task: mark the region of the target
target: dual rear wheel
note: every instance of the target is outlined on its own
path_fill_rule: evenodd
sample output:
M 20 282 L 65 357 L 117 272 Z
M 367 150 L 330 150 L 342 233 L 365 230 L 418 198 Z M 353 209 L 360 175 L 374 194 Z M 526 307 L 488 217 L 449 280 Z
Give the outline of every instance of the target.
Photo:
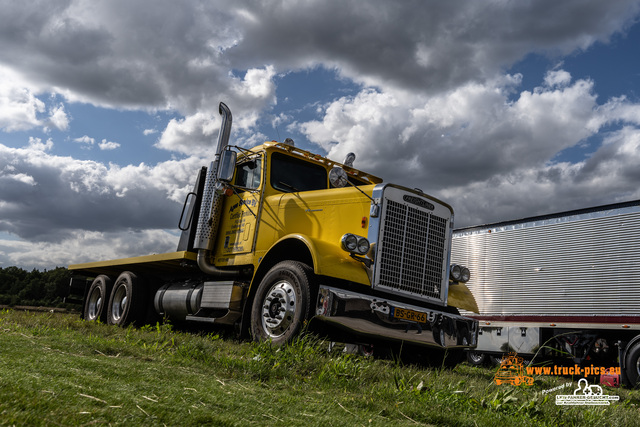
M 132 323 L 138 323 L 145 317 L 147 310 L 148 297 L 146 287 L 142 280 L 134 273 L 126 271 L 120 274 L 114 283 L 107 275 L 100 275 L 95 278 L 88 292 L 84 309 L 84 319 L 91 321 L 100 321 L 111 325 L 126 326 Z

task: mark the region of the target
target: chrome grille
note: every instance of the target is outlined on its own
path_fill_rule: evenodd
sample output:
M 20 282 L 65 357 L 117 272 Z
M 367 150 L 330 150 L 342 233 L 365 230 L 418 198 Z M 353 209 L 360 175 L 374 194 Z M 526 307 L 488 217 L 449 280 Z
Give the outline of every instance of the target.
M 379 236 L 376 271 L 377 280 L 375 286 L 397 292 L 441 301 L 444 297 L 442 287 L 448 261 L 448 218 L 441 217 L 426 209 L 410 204 L 386 198 Z

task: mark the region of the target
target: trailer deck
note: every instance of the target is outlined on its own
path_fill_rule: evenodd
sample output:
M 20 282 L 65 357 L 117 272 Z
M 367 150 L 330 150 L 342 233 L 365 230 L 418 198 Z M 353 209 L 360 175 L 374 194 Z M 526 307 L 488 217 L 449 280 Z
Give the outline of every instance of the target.
M 68 269 L 76 274 L 92 277 L 102 274 L 115 277 L 123 271 L 135 271 L 142 274 L 154 276 L 165 276 L 183 273 L 197 267 L 196 263 L 197 253 L 188 251 L 179 251 L 170 253 L 158 254 L 111 260 L 70 265 Z

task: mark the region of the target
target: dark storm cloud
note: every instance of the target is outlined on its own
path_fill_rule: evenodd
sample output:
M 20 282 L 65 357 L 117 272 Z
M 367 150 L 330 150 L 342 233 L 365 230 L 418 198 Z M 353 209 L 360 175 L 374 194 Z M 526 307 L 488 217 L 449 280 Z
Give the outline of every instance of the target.
M 43 145 L 32 142 L 31 146 L 20 149 L 13 149 L 0 145 L 0 229 L 28 240 L 56 242 L 69 237 L 75 230 L 89 230 L 107 232 L 134 230 L 175 228 L 180 209 L 179 200 L 190 183 L 195 166 L 193 160 L 181 162 L 168 162 L 152 167 L 143 166 L 120 168 L 114 165 L 106 166 L 97 162 L 76 160 L 47 154 Z
M 351 78 L 381 87 L 394 86 L 429 92 L 445 91 L 469 81 L 483 81 L 532 52 L 560 55 L 587 48 L 596 41 L 604 41 L 633 22 L 638 12 L 638 1 L 605 2 L 599 1 L 537 1 L 533 2 L 423 1 L 419 0 L 395 2 L 380 0 L 357 2 L 330 0 L 319 2 L 297 2 L 283 1 L 261 2 L 262 7 L 243 22 L 244 35 L 242 43 L 228 52 L 233 61 L 248 67 L 256 61 L 274 63 L 281 69 L 303 67 L 313 64 L 332 64 Z

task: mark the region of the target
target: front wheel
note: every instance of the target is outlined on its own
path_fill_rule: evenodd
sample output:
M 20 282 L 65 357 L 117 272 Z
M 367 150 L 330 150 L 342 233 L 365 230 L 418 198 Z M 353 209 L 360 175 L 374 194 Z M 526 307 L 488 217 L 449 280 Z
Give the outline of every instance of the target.
M 251 313 L 251 330 L 254 341 L 263 341 L 270 340 L 277 345 L 282 345 L 291 341 L 301 330 L 303 326 L 312 316 L 312 297 L 315 293 L 314 273 L 310 266 L 296 261 L 284 261 L 275 265 L 265 276 L 260 283 L 254 298 Z

